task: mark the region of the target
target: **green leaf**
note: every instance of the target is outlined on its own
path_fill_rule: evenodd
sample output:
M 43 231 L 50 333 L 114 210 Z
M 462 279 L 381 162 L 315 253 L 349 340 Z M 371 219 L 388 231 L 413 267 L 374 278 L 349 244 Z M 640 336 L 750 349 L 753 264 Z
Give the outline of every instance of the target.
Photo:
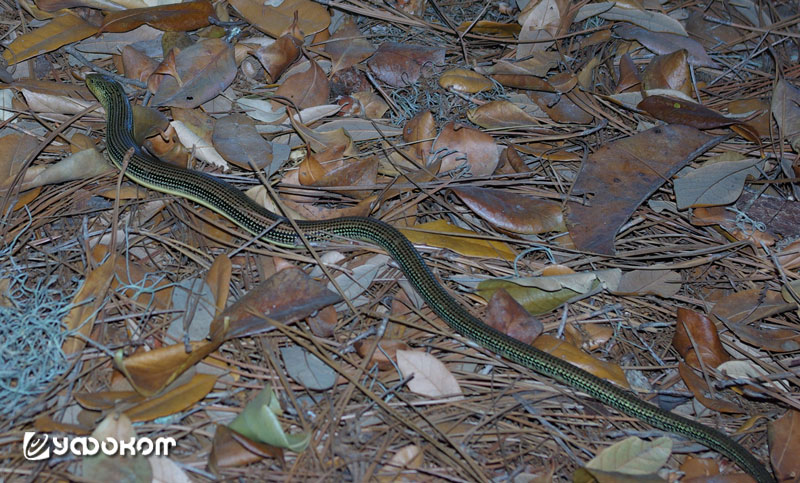
M 278 418 L 283 413 L 280 405 L 269 383 L 244 409 L 227 427 L 252 440 L 278 447 L 289 449 L 296 452 L 302 452 L 310 442 L 311 434 L 307 433 L 286 434 L 282 427 Z
M 645 441 L 637 437 L 630 437 L 611 446 L 602 451 L 586 465 L 586 468 L 632 475 L 648 475 L 656 472 L 665 464 L 671 454 L 672 444 L 672 439 L 668 437 L 661 437 L 651 441 Z

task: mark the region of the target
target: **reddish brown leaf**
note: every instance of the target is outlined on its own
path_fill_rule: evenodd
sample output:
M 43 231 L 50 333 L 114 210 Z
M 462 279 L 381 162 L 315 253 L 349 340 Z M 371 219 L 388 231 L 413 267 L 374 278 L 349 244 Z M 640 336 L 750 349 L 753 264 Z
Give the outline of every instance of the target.
M 763 349 L 780 353 L 800 350 L 800 332 L 790 329 L 759 329 L 749 324 L 763 318 L 794 309 L 797 305 L 793 303 L 787 303 L 783 298 L 780 292 L 756 288 L 738 292 L 723 298 L 716 303 L 710 314 L 714 316 L 745 341 Z
M 571 99 L 571 95 L 562 95 L 544 92 L 533 91 L 527 94 L 552 120 L 562 123 L 569 123 L 588 124 L 594 119 L 593 115 L 582 108 L 575 102 Z
M 653 128 L 630 137 L 604 145 L 594 152 L 582 166 L 572 190 L 573 195 L 592 195 L 587 206 L 569 202 L 567 222 L 572 239 L 579 249 L 602 254 L 614 254 L 614 236 L 642 202 L 668 179 L 689 162 L 721 141 L 722 137 L 711 137 L 691 127 L 671 125 Z
M 368 186 L 376 184 L 378 163 L 376 157 L 370 157 L 355 159 L 343 157 L 346 146 L 340 145 L 329 148 L 324 151 L 307 156 L 298 168 L 298 179 L 300 183 L 307 186 L 330 187 L 347 187 Z M 350 196 L 363 199 L 371 195 L 370 190 L 358 191 L 348 189 L 336 191 Z
M 217 18 L 214 9 L 210 2 L 205 0 L 171 4 L 154 7 L 129 9 L 108 13 L 101 27 L 99 32 L 127 32 L 146 24 L 163 31 L 192 31 L 209 25 L 209 17 Z
M 460 68 L 453 68 L 442 73 L 439 79 L 439 84 L 442 88 L 472 94 L 492 89 L 494 85 L 490 80 L 481 74 L 471 70 Z
M 743 135 L 749 140 L 760 143 L 758 132 L 751 126 L 736 119 L 728 118 L 721 114 L 700 104 L 659 95 L 647 97 L 640 102 L 637 107 L 647 112 L 652 116 L 667 123 L 687 125 L 699 129 L 710 129 L 728 126 L 737 126 L 743 130 Z
M 681 91 L 688 96 L 692 96 L 692 89 L 691 76 L 688 61 L 688 55 L 687 51 L 682 49 L 670 54 L 656 56 L 645 69 L 642 75 L 642 81 L 643 85 L 646 90 L 659 89 L 669 89 Z
M 276 95 L 285 97 L 291 99 L 296 106 L 301 109 L 312 107 L 323 104 L 327 102 L 330 94 L 330 86 L 327 78 L 324 72 L 314 60 L 310 60 L 310 65 L 308 69 L 304 71 L 290 76 L 286 78 L 276 91 Z
M 703 478 L 712 477 L 720 474 L 719 464 L 715 459 L 709 458 L 699 458 L 688 455 L 684 462 L 680 465 L 679 469 L 684 473 L 684 479 L 687 483 L 691 481 L 696 481 L 695 478 Z M 732 481 L 726 481 L 723 483 L 736 483 Z M 706 480 L 699 480 L 708 483 L 712 483 Z M 733 475 L 725 475 L 729 477 Z
M 253 441 L 231 430 L 225 426 L 217 425 L 208 462 L 209 467 L 213 472 L 218 472 L 220 468 L 244 466 L 260 460 L 265 457 L 270 457 L 283 461 L 283 449 L 266 444 Z
M 614 93 L 620 93 L 639 85 L 641 82 L 636 66 L 628 53 L 626 53 L 620 58 L 619 67 L 619 79 Z
M 501 169 L 510 168 L 510 172 L 523 173 L 530 172 L 530 168 L 525 163 L 523 159 L 518 152 L 516 147 L 513 143 L 508 143 L 507 148 L 501 152 L 499 164 Z
M 696 369 L 702 369 L 698 359 L 698 354 L 706 367 L 714 368 L 730 359 L 723 347 L 714 323 L 705 315 L 682 307 L 677 310 L 676 330 L 673 339 L 672 344 L 684 358 L 687 364 Z
M 415 83 L 421 75 L 423 67 L 430 65 L 439 65 L 444 63 L 445 48 L 389 42 L 384 42 L 366 64 L 377 78 L 393 87 L 401 87 Z
M 518 74 L 496 74 L 491 77 L 503 86 L 521 89 L 532 90 L 546 92 L 555 92 L 555 89 L 545 80 L 532 75 Z
M 526 234 L 538 234 L 554 231 L 561 232 L 566 230 L 560 203 L 523 194 L 496 189 L 464 186 L 452 189 L 464 202 L 474 212 L 496 227 L 510 232 Z
M 698 401 L 706 407 L 720 412 L 734 414 L 740 414 L 745 412 L 741 407 L 734 403 L 723 399 L 709 397 L 710 392 L 708 386 L 703 378 L 696 374 L 691 367 L 685 363 L 681 362 L 678 367 L 681 378 Z
M 297 268 L 282 270 L 244 295 L 215 319 L 209 331 L 213 341 L 222 335 L 227 339 L 253 334 L 266 330 L 270 325 L 269 319 L 289 323 L 307 317 L 317 310 L 341 301 L 341 297 L 327 289 L 324 285 L 312 279 Z M 223 322 L 226 317 L 230 317 L 230 325 L 226 332 Z
M 538 319 L 529 313 L 505 290 L 502 288 L 494 292 L 488 303 L 486 318 L 486 323 L 500 331 L 515 338 L 527 344 L 532 343 L 543 331 L 543 325 Z
M 526 127 L 535 126 L 539 124 L 538 120 L 512 102 L 505 100 L 497 100 L 489 102 L 467 112 L 468 119 L 478 126 L 487 129 L 519 127 Z
M 485 176 L 493 173 L 499 161 L 499 155 L 496 143 L 491 136 L 476 129 L 452 122 L 444 127 L 432 147 L 433 153 L 442 150 L 449 153 L 442 158 L 440 172 L 446 172 L 457 168 L 466 163 L 474 176 Z
M 8 64 L 12 65 L 72 43 L 88 38 L 97 32 L 97 27 L 90 24 L 77 15 L 69 11 L 53 19 L 41 27 L 21 35 L 12 41 L 3 52 L 3 57 Z
M 411 145 L 410 151 L 419 162 L 426 163 L 431 150 L 436 133 L 436 125 L 434 117 L 430 111 L 423 111 L 416 115 L 407 123 L 403 130 L 403 140 Z
M 330 24 L 330 15 L 324 5 L 308 0 L 284 0 L 280 2 L 265 2 L 261 0 L 233 0 L 229 3 L 249 22 L 254 26 L 272 37 L 277 38 L 284 34 L 297 18 L 299 30 L 306 35 L 311 35 L 326 29 Z
M 125 45 L 122 50 L 122 59 L 124 70 L 126 77 L 139 80 L 145 82 L 149 77 L 158 67 L 158 63 L 154 60 L 139 51 L 130 45 Z
M 326 338 L 333 337 L 338 318 L 336 311 L 333 305 L 329 305 L 318 311 L 307 319 L 309 327 L 314 335 Z
M 294 36 L 290 34 L 284 34 L 274 42 L 257 50 L 255 54 L 267 72 L 271 82 L 276 82 L 289 66 L 299 59 L 302 53 L 302 39 L 298 39 Z
M 778 481 L 795 481 L 800 473 L 800 460 L 797 456 L 800 452 L 800 412 L 795 409 L 789 409 L 782 417 L 769 423 L 767 432 L 770 451 L 770 460 Z
M 405 341 L 396 339 L 383 339 L 379 341 L 379 346 L 373 351 L 376 342 L 374 337 L 358 340 L 355 345 L 357 353 L 363 358 L 370 356 L 372 350 L 369 365 L 376 364 L 380 370 L 390 370 L 395 367 L 393 362 L 396 358 L 396 354 L 398 350 L 408 351 L 412 350 Z

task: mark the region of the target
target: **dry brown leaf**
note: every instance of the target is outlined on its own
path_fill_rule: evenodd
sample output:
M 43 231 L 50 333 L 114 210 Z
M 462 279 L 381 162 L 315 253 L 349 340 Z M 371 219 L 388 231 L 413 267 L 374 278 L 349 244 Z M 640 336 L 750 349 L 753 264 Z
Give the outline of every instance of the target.
M 302 54 L 302 39 L 297 38 L 293 35 L 287 33 L 278 38 L 276 41 L 268 45 L 260 47 L 254 54 L 259 60 L 265 69 L 271 82 L 276 82 L 280 77 Z
M 800 411 L 790 408 L 784 415 L 777 419 L 768 423 L 768 429 L 767 433 L 770 452 L 770 461 L 778 481 L 794 481 L 800 473 L 800 461 L 797 457 L 800 452 Z
M 197 107 L 214 98 L 229 86 L 234 79 L 237 69 L 232 46 L 221 39 L 204 39 L 176 54 L 173 48 L 148 81 L 148 89 L 154 93 L 151 105 L 190 108 Z
M 514 75 L 544 77 L 548 71 L 556 67 L 562 58 L 561 53 L 550 51 L 535 51 L 530 57 L 523 60 L 514 61 L 509 59 L 500 59 L 493 65 L 489 67 L 476 68 L 477 71 L 488 75 Z
M 83 407 L 90 410 L 99 411 L 103 411 L 111 409 L 118 405 L 129 403 L 136 403 L 145 399 L 145 397 L 133 391 L 103 391 L 94 393 L 82 392 L 74 393 L 75 400 Z
M 743 340 L 763 349 L 779 353 L 797 351 L 800 347 L 800 332 L 790 329 L 758 329 L 750 324 L 755 321 L 796 308 L 798 304 L 786 302 L 780 292 L 756 288 L 738 292 L 723 298 L 715 304 L 710 314 L 718 319 Z
M 124 412 L 132 422 L 143 421 L 150 421 L 162 417 L 177 413 L 186 409 L 204 398 L 213 388 L 218 376 L 206 374 L 197 374 L 187 383 L 171 389 L 166 393 L 139 403 L 133 407 L 125 410 Z
M 478 130 L 451 121 L 444 127 L 431 148 L 433 152 L 443 151 L 449 154 L 442 156 L 440 172 L 446 172 L 457 168 L 465 164 L 468 166 L 473 176 L 485 176 L 493 173 L 499 161 L 499 154 L 497 146 L 493 138 L 489 135 Z
M 283 462 L 283 449 L 266 444 L 252 441 L 222 425 L 217 425 L 208 462 L 209 468 L 217 474 L 221 468 L 245 466 L 266 457 L 273 457 Z
M 562 9 L 567 6 L 567 2 L 555 0 L 535 0 L 528 3 L 518 16 L 517 20 L 521 27 L 518 40 L 522 43 L 517 46 L 516 59 L 522 59 L 528 57 L 532 52 L 547 50 L 554 42 L 548 40 L 556 37 L 562 24 Z
M 407 122 L 403 130 L 403 140 L 411 145 L 409 150 L 413 158 L 420 162 L 425 165 L 433 145 L 433 140 L 436 135 L 436 123 L 432 113 L 429 111 L 422 111 Z
M 651 294 L 666 298 L 671 297 L 678 293 L 681 287 L 682 278 L 679 272 L 668 270 L 632 270 L 624 272 L 619 285 L 613 293 L 624 295 L 646 295 Z
M 693 128 L 678 125 L 656 127 L 623 139 L 606 144 L 593 153 L 582 166 L 572 190 L 573 195 L 593 195 L 588 206 L 575 203 L 568 203 L 567 223 L 570 228 L 570 234 L 578 249 L 605 254 L 615 254 L 613 239 L 617 232 L 643 201 L 676 172 L 685 165 L 721 140 L 707 135 Z
M 606 380 L 626 389 L 630 387 L 622 369 L 616 364 L 605 361 L 601 361 L 582 351 L 577 347 L 567 342 L 555 338 L 546 334 L 542 334 L 533 342 L 533 346 L 566 361 L 583 369 L 602 379 Z
M 459 32 L 465 32 L 469 28 L 469 33 L 491 35 L 501 37 L 515 37 L 521 30 L 521 26 L 516 23 L 507 23 L 484 20 L 477 21 L 479 22 L 469 21 L 463 22 L 456 27 Z
M 330 25 L 330 17 L 325 6 L 308 0 L 285 0 L 274 6 L 259 0 L 232 0 L 230 3 L 247 21 L 260 30 L 274 38 L 280 37 L 294 22 L 296 14 L 299 21 L 298 28 L 305 35 L 312 35 L 325 29 Z
M 462 390 L 456 379 L 443 363 L 430 354 L 420 351 L 412 351 L 396 350 L 397 364 L 404 378 L 414 377 L 408 381 L 407 388 L 414 393 L 433 398 L 456 396 L 461 399 Z
M 216 17 L 214 9 L 209 0 L 198 0 L 189 2 L 161 5 L 154 7 L 127 9 L 108 13 L 105 17 L 104 21 L 100 28 L 99 33 L 108 32 L 127 32 L 146 24 L 162 31 L 192 31 L 209 25 L 209 17 Z
M 369 119 L 380 119 L 389 110 L 389 106 L 383 98 L 374 92 L 370 91 L 362 91 L 360 92 L 353 93 L 352 98 L 356 99 L 361 104 L 361 115 Z
M 53 51 L 67 45 L 87 38 L 97 33 L 99 29 L 68 10 L 67 13 L 54 18 L 43 26 L 19 36 L 9 44 L 3 53 L 3 57 L 8 64 L 12 65 L 37 56 L 44 53 Z
M 216 256 L 210 268 L 206 277 L 206 281 L 211 289 L 213 294 L 216 305 L 216 315 L 218 315 L 226 308 L 229 293 L 232 268 L 232 264 L 230 258 L 224 254 Z
M 785 79 L 781 78 L 778 82 L 774 90 L 772 97 L 771 109 L 772 115 L 780 128 L 782 137 L 788 140 L 790 144 L 796 152 L 800 153 L 800 89 L 788 83 Z
M 438 220 L 418 225 L 411 229 L 399 229 L 412 243 L 448 249 L 466 256 L 472 256 L 490 258 L 500 258 L 506 260 L 513 260 L 517 255 L 507 244 L 483 238 L 475 237 L 477 234 L 450 224 L 444 220 Z
M 325 45 L 325 50 L 331 57 L 332 62 L 331 73 L 333 74 L 351 67 L 361 62 L 371 56 L 376 50 L 372 43 L 362 35 L 352 17 L 348 17 L 339 27 L 331 38 Z
M 561 232 L 566 231 L 560 202 L 538 198 L 534 196 L 496 189 L 464 186 L 452 190 L 473 212 L 493 225 L 505 231 L 524 234 L 539 234 L 549 232 Z
M 229 307 L 213 321 L 209 332 L 212 339 L 241 337 L 266 330 L 270 325 L 268 319 L 289 323 L 307 317 L 317 310 L 341 301 L 341 296 L 330 291 L 322 284 L 310 278 L 297 268 L 280 271 L 251 290 Z M 222 322 L 229 317 L 229 328 Z
M 88 273 L 83 284 L 73 298 L 71 310 L 64 320 L 64 330 L 80 335 L 72 335 L 66 338 L 62 346 L 63 353 L 70 355 L 82 351 L 91 333 L 100 308 L 104 303 L 105 296 L 113 280 L 117 257 L 113 255 L 102 264 Z
M 258 133 L 254 121 L 249 117 L 243 114 L 234 113 L 219 119 L 214 126 L 213 134 L 211 138 L 214 149 L 227 161 L 241 168 L 249 170 L 261 170 L 272 165 L 273 159 L 273 146 Z
M 378 79 L 393 87 L 401 87 L 416 83 L 422 74 L 424 67 L 431 65 L 440 65 L 444 63 L 445 48 L 389 42 L 382 43 L 373 56 L 366 62 L 369 68 Z
M 698 360 L 698 356 L 701 358 L 705 367 L 715 368 L 730 359 L 723 347 L 715 325 L 710 318 L 696 311 L 680 307 L 677 311 L 676 330 L 672 340 L 672 344 L 684 358 L 687 364 L 693 368 L 703 370 Z
M 141 453 L 133 454 L 110 456 L 104 452 L 100 452 L 92 457 L 85 457 L 80 460 L 82 473 L 86 475 L 91 475 L 99 481 L 119 481 L 121 474 L 133 481 L 152 481 L 152 469 L 147 459 Z M 136 433 L 129 418 L 123 414 L 113 413 L 106 416 L 92 433 L 93 438 L 104 443 L 109 439 L 119 441 L 131 441 L 135 439 Z
M 624 92 L 641 84 L 641 79 L 639 76 L 638 70 L 636 66 L 628 53 L 626 53 L 620 58 L 619 65 L 619 78 L 614 92 L 619 93 Z
M 504 173 L 526 173 L 531 171 L 529 167 L 525 163 L 525 162 L 518 152 L 518 147 L 512 143 L 508 143 L 507 148 L 501 152 L 498 171 Z
M 276 95 L 285 97 L 291 100 L 295 105 L 301 109 L 325 104 L 328 100 L 330 92 L 330 86 L 326 75 L 316 62 L 312 59 L 307 70 L 292 75 L 286 78 L 276 91 Z
M 381 339 L 378 343 L 378 347 L 375 346 L 376 341 L 374 337 L 361 339 L 355 343 L 355 347 L 358 354 L 363 358 L 370 356 L 370 351 L 375 347 L 375 349 L 371 354 L 371 358 L 368 367 L 376 363 L 380 370 L 393 370 L 395 361 L 397 350 L 408 351 L 412 350 L 405 341 L 397 339 Z
M 193 341 L 189 343 L 191 351 L 187 353 L 185 344 L 178 344 L 156 348 L 149 351 L 139 351 L 127 357 L 123 356 L 120 350 L 115 356 L 115 365 L 124 375 L 133 388 L 141 395 L 149 397 L 161 392 L 187 370 L 217 349 L 224 340 L 219 339 L 208 342 L 204 341 Z
M 416 478 L 409 478 L 409 473 L 417 473 L 414 471 L 421 467 L 424 461 L 424 452 L 421 446 L 414 445 L 408 445 L 399 449 L 381 469 L 376 476 L 379 483 L 404 483 L 419 480 Z
M 145 82 L 158 66 L 158 62 L 154 60 L 130 45 L 125 45 L 122 49 L 121 55 L 122 57 L 123 71 L 126 77 Z
M 660 32 L 655 32 L 628 24 L 619 24 L 614 28 L 615 33 L 627 40 L 636 40 L 654 53 L 661 55 L 670 54 L 681 49 L 686 49 L 688 54 L 688 62 L 692 65 L 698 67 L 708 67 L 717 68 L 720 66 L 710 58 L 701 44 L 695 40 L 687 36 L 670 33 Z
M 84 436 L 82 435 L 91 435 L 92 427 L 76 424 L 67 424 L 53 420 L 51 416 L 46 414 L 36 418 L 34 421 L 34 427 L 36 431 L 45 432 L 62 432 L 67 434 Z
M 725 413 L 736 414 L 741 414 L 745 412 L 739 405 L 720 398 L 713 398 L 709 396 L 710 392 L 705 380 L 694 372 L 692 368 L 684 362 L 680 362 L 678 368 L 682 379 L 697 400 L 706 407 L 713 410 Z
M 543 331 L 543 325 L 538 319 L 529 313 L 503 289 L 498 289 L 489 300 L 485 320 L 487 324 L 504 333 L 524 343 L 529 344 L 533 342 Z
M 642 83 L 645 90 L 662 89 L 670 89 L 682 92 L 684 94 L 691 97 L 693 93 L 690 70 L 688 60 L 688 54 L 686 50 L 682 49 L 670 54 L 657 56 L 653 58 L 642 74 Z
M 470 70 L 459 68 L 453 68 L 442 73 L 439 78 L 439 84 L 442 88 L 467 93 L 473 94 L 492 89 L 494 85 L 489 79 L 482 75 Z
M 720 465 L 715 459 L 709 458 L 700 458 L 688 455 L 679 468 L 682 473 L 684 473 L 684 477 L 687 481 L 691 481 L 697 478 L 706 478 L 716 476 L 720 474 Z M 725 482 L 728 483 L 736 483 L 734 482 Z
M 540 124 L 538 120 L 512 102 L 505 100 L 491 101 L 467 112 L 468 119 L 475 124 L 486 129 L 538 126 Z
M 0 181 L 0 190 L 4 191 L 8 189 L 27 159 L 39 147 L 39 142 L 34 136 L 21 133 L 10 133 L 0 139 Z M 30 174 L 25 177 L 29 178 Z

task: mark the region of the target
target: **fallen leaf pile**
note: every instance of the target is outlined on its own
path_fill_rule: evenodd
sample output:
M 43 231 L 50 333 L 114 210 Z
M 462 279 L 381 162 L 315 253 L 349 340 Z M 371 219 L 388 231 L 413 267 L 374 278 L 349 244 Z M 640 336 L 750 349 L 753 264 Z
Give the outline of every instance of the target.
M 122 82 L 134 105 L 134 140 L 163 161 L 218 176 L 272 211 L 300 221 L 349 216 L 372 217 L 396 227 L 411 241 L 452 296 L 492 327 L 595 374 L 654 403 L 732 434 L 781 480 L 797 477 L 800 451 L 798 361 L 800 346 L 800 33 L 796 1 L 728 2 L 519 0 L 510 2 L 247 0 L 182 2 L 20 0 L 4 4 L 0 74 L 0 429 L 2 478 L 156 481 L 235 479 L 366 481 L 645 480 L 712 477 L 740 471 L 722 459 L 677 439 L 627 437 L 647 427 L 475 346 L 436 316 L 387 254 L 365 243 L 342 238 L 295 248 L 277 247 L 249 235 L 212 210 L 129 182 L 104 159 L 106 115 L 83 83 L 86 73 L 102 72 Z M 124 457 L 96 454 L 30 462 L 22 439 L 31 431 L 69 438 L 174 438 L 169 454 Z

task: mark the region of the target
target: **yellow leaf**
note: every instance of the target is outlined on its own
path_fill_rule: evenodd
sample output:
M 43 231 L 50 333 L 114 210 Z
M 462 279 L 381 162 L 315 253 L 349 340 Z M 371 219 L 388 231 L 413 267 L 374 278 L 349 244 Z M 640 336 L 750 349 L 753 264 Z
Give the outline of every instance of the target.
M 115 357 L 116 366 L 123 373 L 134 388 L 141 395 L 150 396 L 161 391 L 181 374 L 219 347 L 223 340 L 219 338 L 210 342 L 202 341 L 196 341 L 190 342 L 191 352 L 187 354 L 184 344 L 177 344 L 159 348 L 146 352 L 142 351 L 125 358 L 119 353 Z
M 560 340 L 548 335 L 544 334 L 538 337 L 533 343 L 534 346 L 559 358 L 567 361 L 585 370 L 602 379 L 606 380 L 624 388 L 629 389 L 630 387 L 621 368 L 617 365 L 613 363 L 597 359 L 581 350 L 577 347 L 567 342 Z
M 462 255 L 469 256 L 492 258 L 499 258 L 510 261 L 515 259 L 516 254 L 512 248 L 505 243 L 479 238 L 477 233 L 452 225 L 444 220 L 438 220 L 424 224 L 417 225 L 412 229 L 399 229 L 412 243 L 449 249 Z
M 11 65 L 15 64 L 47 52 L 53 51 L 61 47 L 87 38 L 93 35 L 98 31 L 97 27 L 92 26 L 76 15 L 68 13 L 55 18 L 44 26 L 20 36 L 11 43 L 3 54 L 4 59 Z
M 132 422 L 147 421 L 177 413 L 189 407 L 202 399 L 213 389 L 218 376 L 206 374 L 196 374 L 189 382 L 173 389 L 162 395 L 144 402 L 124 412 Z
M 459 68 L 454 68 L 442 73 L 439 79 L 439 85 L 446 89 L 450 89 L 461 92 L 472 93 L 477 93 L 486 90 L 492 89 L 495 85 L 487 77 L 470 70 Z
M 115 265 L 115 257 L 113 256 L 103 264 L 88 274 L 84 283 L 72 301 L 74 307 L 66 317 L 64 323 L 66 330 L 77 332 L 81 336 L 71 336 L 66 339 L 62 347 L 65 354 L 73 354 L 82 350 L 85 344 L 85 340 L 90 336 L 98 309 L 104 301 L 105 294 L 109 287 L 113 277 Z

